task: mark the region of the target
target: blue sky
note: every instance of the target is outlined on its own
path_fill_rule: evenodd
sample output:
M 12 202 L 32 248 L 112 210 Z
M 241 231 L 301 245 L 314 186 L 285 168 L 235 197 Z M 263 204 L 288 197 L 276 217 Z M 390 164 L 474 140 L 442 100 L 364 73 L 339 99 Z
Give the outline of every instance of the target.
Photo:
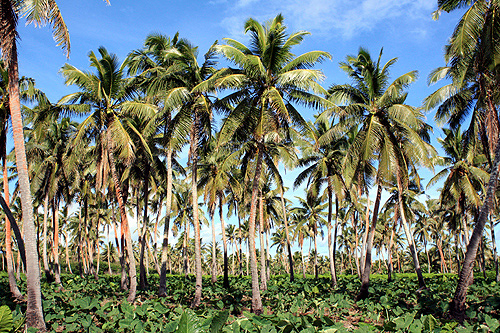
M 75 87 L 66 87 L 58 70 L 67 62 L 81 69 L 89 70 L 88 53 L 102 45 L 123 60 L 130 51 L 141 47 L 146 36 L 154 31 L 170 36 L 179 31 L 181 38 L 186 38 L 199 47 L 200 57 L 214 41 L 227 37 L 247 42 L 242 27 L 249 16 L 261 22 L 271 19 L 279 13 L 283 14 L 290 32 L 305 30 L 312 33 L 293 51 L 298 54 L 313 50 L 329 51 L 334 59 L 318 66 L 326 75 L 324 86 L 348 82 L 346 76 L 338 67 L 338 62 L 344 60 L 347 54 L 356 54 L 360 46 L 367 47 L 375 58 L 383 47 L 383 62 L 395 57 L 400 58 L 391 71 L 393 78 L 412 70 L 419 70 L 419 80 L 409 88 L 408 104 L 420 106 L 423 99 L 437 88 L 426 85 L 427 77 L 431 70 L 444 65 L 443 48 L 457 23 L 461 13 L 444 13 L 438 21 L 432 21 L 432 12 L 437 8 L 437 0 L 360 0 L 356 1 L 340 0 L 250 0 L 168 1 L 152 0 L 148 1 L 112 0 L 109 7 L 103 0 L 86 1 L 58 1 L 61 11 L 70 32 L 71 42 L 71 56 L 67 60 L 64 53 L 52 40 L 50 28 L 38 29 L 32 26 L 24 26 L 24 19 L 20 20 L 19 62 L 21 75 L 35 78 L 37 85 L 54 102 L 64 95 L 75 91 Z M 433 144 L 438 147 L 436 137 L 442 136 L 442 131 L 434 123 L 432 110 L 427 116 L 429 123 L 434 126 Z M 310 120 L 316 111 L 303 109 L 303 116 Z M 297 172 L 289 172 L 287 177 L 289 186 Z M 433 176 L 430 172 L 422 171 L 425 182 Z M 207 240 L 209 230 L 205 230 L 203 238 Z M 435 195 L 435 189 L 431 189 L 430 194 Z

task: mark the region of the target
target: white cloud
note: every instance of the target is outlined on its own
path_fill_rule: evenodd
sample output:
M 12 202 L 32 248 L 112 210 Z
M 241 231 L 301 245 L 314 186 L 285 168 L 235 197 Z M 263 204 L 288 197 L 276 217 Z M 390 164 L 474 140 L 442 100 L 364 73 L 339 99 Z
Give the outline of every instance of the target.
M 241 35 L 241 26 L 245 19 L 251 16 L 257 19 L 264 16 L 264 20 L 272 18 L 277 13 L 283 13 L 288 22 L 293 22 L 296 27 L 316 33 L 341 35 L 344 39 L 349 39 L 362 33 L 376 29 L 381 24 L 386 24 L 388 20 L 398 19 L 403 24 L 415 24 L 431 20 L 431 14 L 435 7 L 435 0 L 361 0 L 354 3 L 347 0 L 293 0 L 285 2 L 281 0 L 238 0 L 237 5 L 232 5 L 228 12 L 228 16 L 221 23 L 228 31 L 231 36 Z M 421 27 L 414 31 L 421 37 L 423 32 Z

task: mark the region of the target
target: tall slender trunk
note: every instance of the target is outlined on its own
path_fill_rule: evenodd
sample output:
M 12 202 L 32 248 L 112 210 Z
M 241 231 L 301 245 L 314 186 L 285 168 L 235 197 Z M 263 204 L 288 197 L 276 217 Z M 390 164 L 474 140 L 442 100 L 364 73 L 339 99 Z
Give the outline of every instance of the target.
M 61 285 L 60 273 L 59 254 L 59 221 L 58 204 L 58 200 L 54 199 L 52 204 L 53 206 L 53 252 L 54 264 L 55 284 Z
M 148 224 L 148 211 L 149 189 L 149 178 L 150 168 L 148 164 L 147 164 L 144 171 L 144 186 L 143 190 L 144 198 L 143 224 L 141 235 L 140 248 L 140 269 L 139 288 L 142 290 L 146 290 L 148 287 L 147 274 L 144 263 L 145 252 L 146 242 L 146 236 Z
M 109 225 L 108 223 L 107 232 L 107 240 L 108 238 L 107 247 L 107 256 L 108 270 L 108 274 L 111 276 L 113 273 L 111 267 L 110 255 L 111 255 L 110 247 L 111 243 L 109 240 Z
M 375 234 L 378 217 L 378 213 L 381 199 L 382 187 L 379 183 L 377 187 L 377 192 L 372 219 L 372 223 L 371 228 L 368 224 L 369 231 L 366 244 L 365 262 L 364 264 L 361 281 L 362 282 L 359 294 L 357 296 L 356 300 L 360 300 L 368 298 L 369 292 L 370 273 L 371 267 L 371 255 L 374 236 Z
M 427 259 L 428 269 L 428 274 L 432 273 L 431 272 L 431 263 L 428 249 L 427 248 L 427 242 L 425 238 L 424 239 L 424 247 Z
M 319 274 L 318 270 L 318 266 L 317 239 L 317 224 L 315 220 L 314 222 L 313 228 L 314 244 L 315 251 L 314 254 L 314 271 L 315 279 L 318 279 Z
M 493 247 L 493 259 L 495 267 L 495 270 L 496 282 L 500 282 L 499 264 L 497 254 L 496 244 L 494 227 L 494 223 L 492 218 L 490 216 L 490 224 L 491 236 Z
M 392 283 L 393 268 L 392 251 L 393 233 L 394 235 L 393 231 L 391 231 L 391 235 L 389 245 L 387 248 L 387 259 L 388 263 L 387 266 L 387 272 L 388 277 L 387 281 Z
M 123 249 L 124 245 L 123 227 L 121 227 L 121 233 L 120 238 L 118 237 L 117 228 L 117 224 L 115 212 L 115 206 L 113 203 L 111 207 L 112 211 L 112 220 L 115 238 L 115 241 L 121 269 L 120 272 L 120 281 L 121 289 L 126 289 L 126 273 L 124 253 Z
M 419 288 L 423 289 L 426 287 L 421 270 L 418 258 L 418 253 L 415 244 L 413 234 L 411 231 L 409 223 L 406 219 L 403 202 L 403 189 L 401 177 L 399 170 L 396 175 L 398 188 L 398 199 L 399 213 L 404 231 L 407 239 L 407 241 L 413 261 L 419 284 Z
M 331 281 L 332 287 L 335 287 L 337 283 L 336 278 L 333 249 L 332 240 L 332 228 L 333 206 L 333 195 L 331 175 L 328 178 L 328 185 L 327 189 L 328 193 L 328 215 L 327 219 L 328 219 L 327 223 L 328 235 L 327 233 L 328 241 L 328 254 L 330 265 L 330 269 Z
M 266 267 L 266 272 L 267 280 L 270 280 L 270 260 L 269 241 L 269 228 L 266 228 Z
M 263 144 L 259 141 L 257 151 L 257 159 L 255 171 L 252 184 L 252 192 L 249 223 L 249 234 L 248 236 L 251 277 L 252 299 L 252 304 L 251 311 L 259 316 L 263 311 L 259 285 L 259 281 L 257 265 L 256 250 L 255 242 L 256 224 L 256 215 L 259 187 L 259 181 L 261 174 L 263 155 Z
M 362 277 L 365 265 L 366 257 L 366 245 L 367 243 L 370 230 L 370 204 L 371 206 L 368 190 L 367 193 L 367 203 L 365 215 L 365 231 L 363 237 L 361 251 L 361 258 L 360 262 L 361 272 L 361 277 Z
M 353 253 L 355 261 L 357 274 L 360 279 L 361 277 L 361 273 L 359 259 L 358 252 L 359 240 L 359 236 L 357 226 L 357 222 L 355 217 L 355 213 L 353 213 L 351 218 L 354 231 L 355 242 L 355 246 L 353 250 Z
M 201 243 L 200 228 L 198 204 L 197 181 L 197 169 L 198 153 L 197 149 L 198 143 L 198 134 L 197 130 L 198 122 L 198 118 L 195 110 L 195 112 L 192 129 L 191 130 L 191 143 L 190 156 L 192 172 L 191 187 L 194 231 L 195 233 L 194 237 L 195 245 L 195 271 L 196 279 L 195 294 L 190 308 L 195 308 L 199 306 L 201 302 L 202 292 L 202 275 L 201 252 Z
M 27 298 L 26 321 L 27 327 L 34 327 L 42 331 L 46 330 L 44 319 L 41 299 L 40 280 L 40 273 L 37 246 L 37 239 L 33 213 L 32 201 L 24 140 L 19 90 L 17 48 L 15 40 L 11 50 L 11 56 L 8 63 L 8 69 L 9 83 L 8 87 L 11 118 L 12 125 L 19 186 L 25 233 L 24 234 L 26 257 L 27 285 Z
M 306 278 L 306 274 L 305 259 L 303 249 L 303 242 L 301 242 L 300 245 L 302 261 L 302 275 L 304 279 Z
M 45 275 L 47 281 L 51 282 L 53 281 L 53 277 L 50 271 L 47 252 L 47 240 L 48 236 L 47 227 L 47 223 L 49 207 L 48 208 L 49 202 L 49 191 L 47 190 L 44 197 L 44 205 L 43 228 L 43 232 L 42 251 L 43 263 Z
M 219 194 L 219 216 L 221 224 L 222 235 L 223 247 L 223 288 L 229 289 L 228 270 L 228 257 L 227 242 L 225 230 L 225 225 L 223 215 L 223 203 L 222 194 Z M 234 270 L 234 256 L 233 258 L 233 272 Z
M 210 208 L 211 227 L 212 229 L 212 255 L 211 276 L 211 281 L 214 285 L 217 281 L 217 266 L 216 245 L 216 233 L 214 219 L 215 208 L 215 204 L 214 202 L 214 206 Z
M 291 248 L 291 243 L 289 233 L 286 207 L 284 199 L 283 186 L 281 183 L 279 187 L 280 191 L 280 197 L 283 214 L 283 222 L 285 227 L 285 231 L 286 235 L 287 245 L 288 261 L 290 269 L 290 282 L 294 282 L 294 275 L 293 260 Z
M 132 244 L 131 234 L 128 222 L 128 219 L 122 193 L 121 185 L 116 168 L 116 164 L 113 151 L 111 134 L 110 130 L 107 130 L 107 146 L 111 172 L 114 185 L 115 193 L 119 207 L 121 219 L 121 224 L 123 228 L 127 252 L 129 260 L 129 279 L 130 283 L 129 288 L 129 294 L 126 300 L 131 303 L 134 302 L 136 296 L 137 280 L 136 264 Z
M 260 258 L 261 268 L 260 277 L 261 281 L 260 290 L 267 290 L 267 284 L 266 277 L 267 275 L 265 269 L 265 255 L 264 236 L 263 238 L 264 230 L 264 204 L 261 190 L 259 190 L 259 221 L 258 225 L 259 231 L 258 229 L 260 244 Z
M 69 249 L 70 243 L 69 245 L 69 240 L 68 229 L 66 228 L 64 232 L 65 238 L 65 253 L 67 269 L 71 275 L 72 274 L 73 274 L 70 261 Z
M 452 317 L 460 321 L 463 321 L 465 316 L 465 303 L 470 280 L 471 280 L 473 266 L 484 227 L 488 219 L 489 213 L 493 206 L 494 193 L 497 183 L 500 161 L 500 137 L 498 137 L 496 146 L 494 162 L 491 170 L 485 199 L 471 236 L 460 274 L 454 297 L 450 305 L 450 313 Z
M 338 229 L 338 225 L 339 219 L 338 221 L 339 209 L 339 205 L 338 198 L 339 197 L 335 196 L 335 206 L 336 204 L 335 213 L 335 223 L 334 227 L 333 244 L 332 255 L 333 267 L 333 271 L 335 275 L 334 286 L 338 285 L 337 284 L 337 275 L 336 258 L 337 238 Z
M 163 297 L 167 296 L 166 291 L 166 275 L 167 271 L 168 251 L 168 241 L 170 226 L 170 221 L 172 198 L 172 179 L 173 175 L 172 160 L 172 151 L 170 141 L 168 144 L 167 157 L 166 161 L 167 165 L 167 177 L 166 200 L 166 211 L 162 245 L 161 268 L 160 278 L 160 282 L 158 294 Z
M 7 265 L 7 269 L 9 284 L 10 291 L 13 297 L 18 300 L 22 300 L 23 296 L 19 290 L 17 284 L 13 267 L 12 241 L 11 226 L 9 218 L 5 215 L 5 252 Z M 10 196 L 9 189 L 8 178 L 6 158 L 5 151 L 2 152 L 3 168 L 3 178 L 4 196 L 7 207 L 10 203 L 9 194 Z M 5 147 L 2 148 L 5 150 Z M 4 135 L 4 133 L 1 134 Z

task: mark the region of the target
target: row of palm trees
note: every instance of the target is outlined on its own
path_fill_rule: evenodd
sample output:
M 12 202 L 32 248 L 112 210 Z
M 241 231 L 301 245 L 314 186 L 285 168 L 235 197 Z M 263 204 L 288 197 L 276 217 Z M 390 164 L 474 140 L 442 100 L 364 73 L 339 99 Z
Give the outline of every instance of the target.
M 121 63 L 103 47 L 88 56 L 93 71 L 84 71 L 67 64 L 60 70 L 67 84 L 76 86 L 78 91 L 53 104 L 37 93 L 38 105 L 25 113 L 32 118 L 26 149 L 16 146 L 16 155 L 20 150 L 28 152 L 35 206 L 44 207 L 43 242 L 47 240 L 49 207 L 53 216 L 54 279 L 59 284 L 60 265 L 58 255 L 59 209 L 77 203 L 79 236 L 88 242 L 90 222 L 98 231 L 108 205 L 115 206 L 120 216 L 120 236 L 115 236 L 122 269 L 122 283 L 125 287 L 128 264 L 129 302 L 135 299 L 137 283 L 134 252 L 127 210 L 135 200 L 136 215 L 143 225 L 139 227 L 140 261 L 140 287 L 148 285 L 143 263 L 149 236 L 149 208 L 156 207 L 157 221 L 165 204 L 159 294 L 165 294 L 170 218 L 190 220 L 184 225 L 187 243 L 190 222 L 194 228 L 194 246 L 196 285 L 192 306 L 197 307 L 201 301 L 202 281 L 199 191 L 203 191 L 205 210 L 212 224 L 217 210 L 224 231 L 223 206 L 240 221 L 248 219 L 249 264 L 252 282 L 252 311 L 262 313 L 260 287 L 265 288 L 265 261 L 262 257 L 259 283 L 255 238 L 258 229 L 262 248 L 272 212 L 283 227 L 290 279 L 295 278 L 290 223 L 309 224 L 314 240 L 318 232 L 318 222 L 324 220 L 323 203 L 327 206 L 326 220 L 332 285 L 336 283 L 336 246 L 338 227 L 350 219 L 361 256 L 356 258 L 362 283 L 358 299 L 367 298 L 373 246 L 380 223 L 392 219 L 394 223 L 386 247 L 390 264 L 396 230 L 402 226 L 421 288 L 425 288 L 414 235 L 420 210 L 415 209 L 422 186 L 418 170 L 452 162 L 438 206 L 427 218 L 453 222 L 468 244 L 468 220 L 477 220 L 465 257 L 454 307 L 459 318 L 477 249 L 482 238 L 482 229 L 488 218 L 498 168 L 493 155 L 497 120 L 496 68 L 492 66 L 495 53 L 487 47 L 499 44 L 486 31 L 474 41 L 463 39 L 463 29 L 471 29 L 470 15 L 463 18 L 447 49 L 448 67 L 437 69 L 429 79 L 451 78 L 452 84 L 438 90 L 425 101 L 426 108 L 438 107 L 438 118 L 449 120 L 450 129 L 445 144 L 453 145 L 452 136 L 462 135 L 457 127 L 473 109 L 471 127 L 463 134 L 467 138 L 449 159 L 439 157 L 429 142 L 430 126 L 425 123 L 422 109 L 406 104 L 407 88 L 417 77 L 415 70 L 390 81 L 389 70 L 397 59 L 382 63 L 382 52 L 375 61 L 364 48 L 341 64 L 352 84 L 333 84 L 327 91 L 319 84 L 325 77 L 314 65 L 331 57 L 327 52 L 315 51 L 295 56 L 290 49 L 302 41 L 307 32 L 287 34 L 282 15 L 263 25 L 250 18 L 244 26 L 250 37 L 249 47 L 231 38 L 211 47 L 199 64 L 197 48 L 178 36 L 149 35 L 141 49 L 134 51 Z M 296 186 L 307 181 L 307 193 L 299 208 L 288 210 L 280 170 L 297 166 L 307 168 L 297 177 Z M 36 256 L 36 239 L 32 238 L 31 219 L 25 212 L 28 192 L 22 172 L 18 171 L 28 256 Z M 487 27 L 495 13 L 496 1 L 476 1 L 468 10 Z M 297 104 L 322 110 L 314 123 L 307 123 L 297 110 Z M 266 182 L 275 186 L 276 205 L 268 212 L 264 207 Z M 174 192 L 174 183 L 186 175 L 190 191 Z M 187 143 L 189 147 L 187 170 L 176 161 Z M 235 68 L 216 68 L 216 54 L 225 57 Z M 224 285 L 227 285 L 227 240 L 223 238 Z M 19 93 L 9 90 L 15 81 L 8 70 L 9 105 Z M 213 111 L 222 116 L 220 130 L 214 135 Z M 439 10 L 451 10 L 460 3 L 441 1 Z M 392 196 L 381 209 L 384 189 Z M 29 276 L 36 270 L 32 262 L 25 262 Z M 80 124 L 73 123 L 68 116 L 85 117 Z M 470 157 L 472 152 L 483 152 L 484 159 Z M 373 206 L 369 195 L 372 188 L 377 189 Z M 18 170 L 22 169 L 22 156 L 16 156 Z M 485 187 L 488 169 L 493 173 Z M 301 158 L 297 156 L 297 147 L 301 147 Z M 83 244 L 77 251 L 84 253 Z

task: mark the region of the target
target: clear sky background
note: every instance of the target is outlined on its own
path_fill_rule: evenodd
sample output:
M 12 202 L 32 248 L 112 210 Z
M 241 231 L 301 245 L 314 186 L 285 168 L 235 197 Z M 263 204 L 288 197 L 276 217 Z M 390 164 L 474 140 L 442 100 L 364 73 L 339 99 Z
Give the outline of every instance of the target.
M 459 11 L 449 14 L 444 12 L 438 21 L 432 21 L 432 13 L 437 7 L 437 0 L 252 0 L 172 1 L 150 0 L 139 1 L 125 0 L 111 0 L 111 6 L 100 0 L 60 0 L 58 4 L 69 30 L 71 39 L 71 56 L 67 60 L 63 51 L 54 45 L 49 28 L 37 29 L 32 26 L 24 26 L 25 20 L 21 19 L 19 23 L 20 42 L 18 48 L 21 75 L 34 78 L 38 88 L 45 92 L 54 103 L 64 95 L 74 92 L 76 87 L 66 87 L 59 70 L 67 62 L 83 70 L 89 70 L 88 52 L 103 46 L 123 60 L 131 50 L 141 48 L 147 35 L 154 32 L 172 36 L 177 32 L 199 47 L 200 58 L 215 41 L 228 37 L 247 43 L 243 28 L 245 20 L 251 17 L 261 22 L 266 22 L 282 12 L 289 32 L 305 30 L 310 32 L 301 45 L 293 49 L 296 55 L 313 50 L 329 51 L 334 59 L 316 67 L 323 70 L 326 76 L 323 87 L 349 82 L 345 74 L 339 69 L 338 64 L 347 55 L 356 55 L 360 46 L 367 48 L 375 59 L 383 47 L 383 63 L 394 57 L 400 59 L 392 68 L 392 79 L 412 70 L 419 70 L 419 80 L 410 87 L 407 102 L 411 105 L 420 106 L 424 98 L 438 87 L 427 85 L 427 77 L 434 68 L 445 65 L 442 50 L 463 12 Z M 435 138 L 442 136 L 442 129 L 433 122 L 434 111 L 427 113 L 427 120 L 434 127 L 433 146 L 440 147 Z M 317 110 L 303 109 L 302 115 L 307 119 L 312 119 Z M 288 172 L 285 178 L 289 187 L 298 172 Z M 209 242 L 211 238 L 209 229 L 203 229 L 203 240 Z M 433 174 L 422 170 L 425 185 Z M 437 186 L 429 191 L 430 196 L 436 197 Z M 322 253 L 327 254 L 324 239 Z

